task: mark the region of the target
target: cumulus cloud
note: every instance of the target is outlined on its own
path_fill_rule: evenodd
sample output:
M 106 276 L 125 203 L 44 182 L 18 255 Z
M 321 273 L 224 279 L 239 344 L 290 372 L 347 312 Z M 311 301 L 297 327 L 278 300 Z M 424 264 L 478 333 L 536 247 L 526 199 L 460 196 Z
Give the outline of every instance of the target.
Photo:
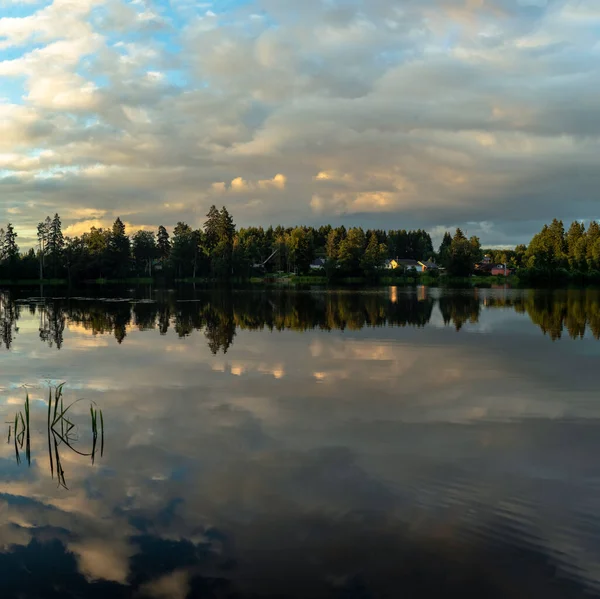
M 381 0 L 350 4 L 321 1 L 261 0 L 224 12 L 193 2 L 154 3 L 119 0 L 55 0 L 49 4 L 24 3 L 17 16 L 0 18 L 0 80 L 5 91 L 0 102 L 0 222 L 11 218 L 18 228 L 30 230 L 48 212 L 59 211 L 66 226 L 79 231 L 82 211 L 103 207 L 103 222 L 127 213 L 132 226 L 154 227 L 185 220 L 198 227 L 212 202 L 226 202 L 239 225 L 319 223 L 391 227 L 422 227 L 434 232 L 450 224 L 492 223 L 481 235 L 485 244 L 526 242 L 542 222 L 556 216 L 566 220 L 597 218 L 600 58 L 597 34 L 600 12 L 578 0 L 424 0 L 420 2 Z

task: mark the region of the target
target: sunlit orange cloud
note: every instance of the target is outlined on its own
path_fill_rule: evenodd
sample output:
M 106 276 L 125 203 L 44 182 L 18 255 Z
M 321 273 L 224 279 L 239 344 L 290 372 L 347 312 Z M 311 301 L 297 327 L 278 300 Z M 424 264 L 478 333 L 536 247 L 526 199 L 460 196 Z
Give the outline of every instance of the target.
M 287 178 L 284 174 L 278 173 L 271 179 L 267 179 L 255 181 L 245 180 L 243 177 L 239 176 L 231 180 L 229 186 L 224 182 L 214 182 L 211 186 L 211 191 L 217 193 L 224 193 L 228 192 L 238 193 L 261 190 L 277 189 L 282 190 L 286 188 Z
M 68 226 L 64 231 L 64 235 L 70 237 L 79 236 L 90 231 L 92 227 L 99 229 L 111 228 L 116 217 L 112 220 L 106 219 L 92 219 L 79 221 Z M 126 232 L 129 234 L 138 230 L 154 229 L 154 227 L 149 227 L 145 225 L 135 225 L 127 221 L 123 221 L 125 226 Z
M 67 227 L 64 231 L 65 236 L 73 237 L 82 235 L 84 233 L 88 232 L 92 227 L 99 228 L 97 229 L 106 227 L 111 224 L 107 221 L 96 219 L 86 220 L 77 222 Z

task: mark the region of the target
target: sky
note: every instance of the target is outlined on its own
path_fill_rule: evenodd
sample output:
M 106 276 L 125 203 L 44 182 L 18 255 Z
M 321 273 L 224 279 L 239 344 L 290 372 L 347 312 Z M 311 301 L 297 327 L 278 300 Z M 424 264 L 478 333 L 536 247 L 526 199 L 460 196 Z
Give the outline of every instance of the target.
M 13 222 L 23 248 L 34 244 L 36 224 L 48 214 L 60 213 L 66 235 L 78 235 L 93 226 L 109 226 L 120 215 L 130 232 L 184 221 L 201 227 L 210 205 L 227 206 L 238 226 L 320 224 L 390 228 L 425 228 L 439 242 L 444 230 L 459 226 L 491 247 L 524 243 L 551 218 L 588 221 L 600 217 L 600 3 L 588 0 L 217 0 L 0 0 L 0 223 Z

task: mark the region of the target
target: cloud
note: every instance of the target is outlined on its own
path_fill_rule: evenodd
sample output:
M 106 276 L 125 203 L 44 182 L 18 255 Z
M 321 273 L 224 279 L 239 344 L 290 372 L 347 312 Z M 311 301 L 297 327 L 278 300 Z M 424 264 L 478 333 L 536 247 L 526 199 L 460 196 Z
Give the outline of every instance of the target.
M 119 0 L 55 0 L 46 6 L 31 4 L 17 16 L 0 18 L 0 57 L 0 76 L 5 98 L 0 105 L 0 186 L 6 208 L 0 207 L 0 222 L 7 219 L 6 207 L 28 206 L 14 221 L 18 229 L 31 230 L 46 212 L 60 212 L 67 227 L 81 220 L 73 211 L 101 207 L 111 219 L 121 211 L 134 215 L 136 224 L 152 227 L 184 220 L 199 227 L 211 203 L 225 201 L 239 225 L 318 223 L 436 229 L 448 223 L 492 222 L 485 245 L 525 242 L 543 222 L 555 216 L 568 220 L 597 218 L 595 193 L 598 186 L 600 47 L 597 42 L 598 11 L 576 0 L 485 1 L 431 0 L 416 3 L 373 0 L 363 5 L 263 0 L 225 12 L 195 3 L 129 3 Z
M 149 596 L 158 599 L 184 599 L 188 596 L 190 584 L 189 583 L 189 574 L 183 570 L 178 570 L 161 577 L 154 581 L 143 585 L 144 592 Z
M 117 582 L 122 584 L 126 582 L 129 571 L 128 564 L 128 558 L 136 552 L 123 541 L 119 547 L 112 538 L 108 541 L 92 539 L 70 544 L 69 548 L 77 558 L 80 572 L 90 580 L 105 580 Z
M 64 235 L 72 237 L 79 236 L 88 232 L 93 227 L 97 229 L 103 228 L 104 229 L 112 227 L 115 219 L 103 218 L 92 218 L 74 222 L 64 229 Z M 144 227 L 144 225 L 139 225 L 123 220 L 127 233 L 131 233 L 136 230 Z M 87 209 L 83 209 L 79 210 L 75 210 L 75 214 L 80 213 L 86 214 Z M 91 214 L 99 214 L 101 213 L 92 209 L 88 212 Z M 104 214 L 104 210 L 100 212 Z
M 232 180 L 228 186 L 225 182 L 214 182 L 211 187 L 214 192 L 221 193 L 227 192 L 236 193 L 245 193 L 253 191 L 270 190 L 277 189 L 281 190 L 285 189 L 287 178 L 281 174 L 277 174 L 271 179 L 260 180 L 255 182 L 245 180 L 241 177 L 237 177 Z

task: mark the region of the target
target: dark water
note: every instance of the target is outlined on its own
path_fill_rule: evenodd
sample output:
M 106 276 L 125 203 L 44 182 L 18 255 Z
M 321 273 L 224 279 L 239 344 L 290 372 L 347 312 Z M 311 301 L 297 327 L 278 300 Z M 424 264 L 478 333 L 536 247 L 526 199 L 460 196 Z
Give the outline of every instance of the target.
M 0 444 L 0 595 L 4 597 L 293 598 L 502 597 L 542 598 L 595 596 L 600 588 L 600 295 L 599 291 L 393 290 L 345 292 L 121 292 L 121 300 L 52 299 L 0 296 L 0 392 L 4 440 Z M 48 434 L 47 386 L 65 381 L 64 406 L 82 398 L 68 413 L 74 428 L 68 445 Z M 7 434 L 25 400 L 24 384 L 30 389 L 30 467 L 23 447 L 17 464 L 14 437 Z M 104 413 L 104 455 L 85 456 L 91 447 L 90 402 Z M 56 451 L 64 479 L 57 476 Z

